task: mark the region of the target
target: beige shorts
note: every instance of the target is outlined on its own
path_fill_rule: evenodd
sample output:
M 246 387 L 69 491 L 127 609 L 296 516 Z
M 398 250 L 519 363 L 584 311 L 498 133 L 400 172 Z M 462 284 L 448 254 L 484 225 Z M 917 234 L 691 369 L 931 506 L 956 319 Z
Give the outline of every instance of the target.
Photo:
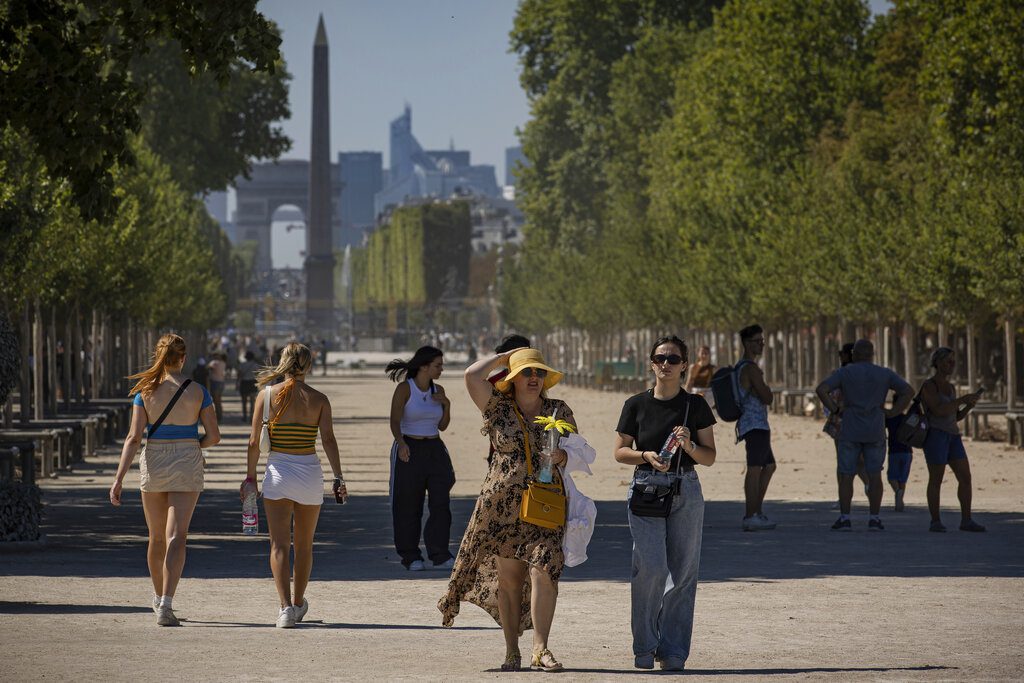
M 198 442 L 170 442 L 162 443 L 158 440 L 148 441 L 140 459 L 140 490 L 144 492 L 177 492 L 202 491 L 204 487 L 204 459 Z

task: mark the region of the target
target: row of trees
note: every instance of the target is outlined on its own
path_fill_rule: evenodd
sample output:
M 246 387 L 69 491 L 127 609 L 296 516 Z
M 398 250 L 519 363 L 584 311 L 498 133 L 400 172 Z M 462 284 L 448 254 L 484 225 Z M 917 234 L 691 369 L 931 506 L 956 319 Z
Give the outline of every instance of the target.
M 469 203 L 464 200 L 448 200 L 401 207 L 394 210 L 386 222 L 372 233 L 365 247 L 354 249 L 351 255 L 351 304 L 353 311 L 364 323 L 371 333 L 427 326 L 426 311 L 444 304 L 452 304 L 467 296 L 471 253 L 471 225 Z
M 121 361 L 107 372 L 108 379 L 135 369 L 145 356 L 142 332 L 165 328 L 200 330 L 223 323 L 246 276 L 244 263 L 200 200 L 248 171 L 252 159 L 278 157 L 291 143 L 272 122 L 287 117 L 287 73 L 280 58 L 278 29 L 255 10 L 256 2 L 205 3 L 33 0 L 3 3 L 0 14 L 0 160 L 0 312 L 20 327 L 23 357 L 33 348 L 37 361 L 54 357 L 55 338 L 76 353 L 91 340 L 97 360 L 119 348 Z M 28 331 L 32 325 L 46 329 L 34 344 Z
M 532 117 L 520 135 L 529 164 L 519 175 L 527 224 L 524 247 L 506 275 L 502 304 L 508 323 L 536 333 L 568 328 L 602 333 L 625 328 L 736 329 L 754 319 L 777 329 L 807 322 L 835 331 L 837 320 L 868 327 L 923 325 L 940 330 L 1006 325 L 1012 341 L 1024 307 L 1024 5 L 1012 0 L 966 3 L 949 0 L 895 0 L 890 13 L 872 18 L 863 0 L 711 0 L 676 4 L 652 0 L 524 0 L 510 38 L 522 64 L 521 82 L 531 101 Z

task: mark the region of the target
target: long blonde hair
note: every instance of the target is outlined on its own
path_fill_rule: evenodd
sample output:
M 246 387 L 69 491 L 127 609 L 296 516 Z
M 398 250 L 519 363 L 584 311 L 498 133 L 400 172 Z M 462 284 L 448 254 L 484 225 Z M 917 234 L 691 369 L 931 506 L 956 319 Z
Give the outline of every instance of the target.
M 152 356 L 151 367 L 141 372 L 128 376 L 128 379 L 134 379 L 138 380 L 129 392 L 130 396 L 140 393 L 147 397 L 158 387 L 167 371 L 168 366 L 177 366 L 186 355 L 186 343 L 182 337 L 173 333 L 167 333 L 159 339 Z
M 298 375 L 304 375 L 312 368 L 313 358 L 311 351 L 308 347 L 297 342 L 289 342 L 282 351 L 280 361 L 276 367 L 266 366 L 257 374 L 258 387 L 262 390 L 266 385 L 271 384 L 281 378 L 287 378 L 283 387 L 274 400 L 274 404 L 278 406 L 286 405 L 291 399 L 291 395 L 294 385 L 294 377 Z M 285 409 L 281 408 L 271 422 L 275 423 Z

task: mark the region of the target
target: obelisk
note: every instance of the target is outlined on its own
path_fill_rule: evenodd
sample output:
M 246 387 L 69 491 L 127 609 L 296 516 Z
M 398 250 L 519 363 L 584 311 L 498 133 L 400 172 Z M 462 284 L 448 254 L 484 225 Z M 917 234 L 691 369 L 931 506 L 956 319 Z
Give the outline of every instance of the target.
M 322 15 L 320 15 L 313 48 L 312 116 L 310 158 L 309 207 L 307 219 L 307 254 L 305 262 L 307 331 L 319 337 L 332 337 L 335 331 L 333 294 L 334 290 L 333 276 L 334 262 L 331 230 L 332 218 L 330 163 L 328 43 Z

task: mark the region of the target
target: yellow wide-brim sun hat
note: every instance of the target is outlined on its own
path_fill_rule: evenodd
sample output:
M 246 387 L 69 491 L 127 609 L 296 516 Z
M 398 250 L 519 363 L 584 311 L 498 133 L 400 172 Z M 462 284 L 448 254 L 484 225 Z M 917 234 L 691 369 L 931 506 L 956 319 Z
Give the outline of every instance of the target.
M 544 381 L 544 390 L 549 389 L 561 381 L 564 375 L 546 364 L 540 350 L 528 348 L 519 350 L 509 356 L 509 373 L 501 380 L 495 383 L 495 388 L 504 393 L 508 393 L 511 389 L 513 379 L 524 369 L 528 367 L 543 369 L 547 371 Z

